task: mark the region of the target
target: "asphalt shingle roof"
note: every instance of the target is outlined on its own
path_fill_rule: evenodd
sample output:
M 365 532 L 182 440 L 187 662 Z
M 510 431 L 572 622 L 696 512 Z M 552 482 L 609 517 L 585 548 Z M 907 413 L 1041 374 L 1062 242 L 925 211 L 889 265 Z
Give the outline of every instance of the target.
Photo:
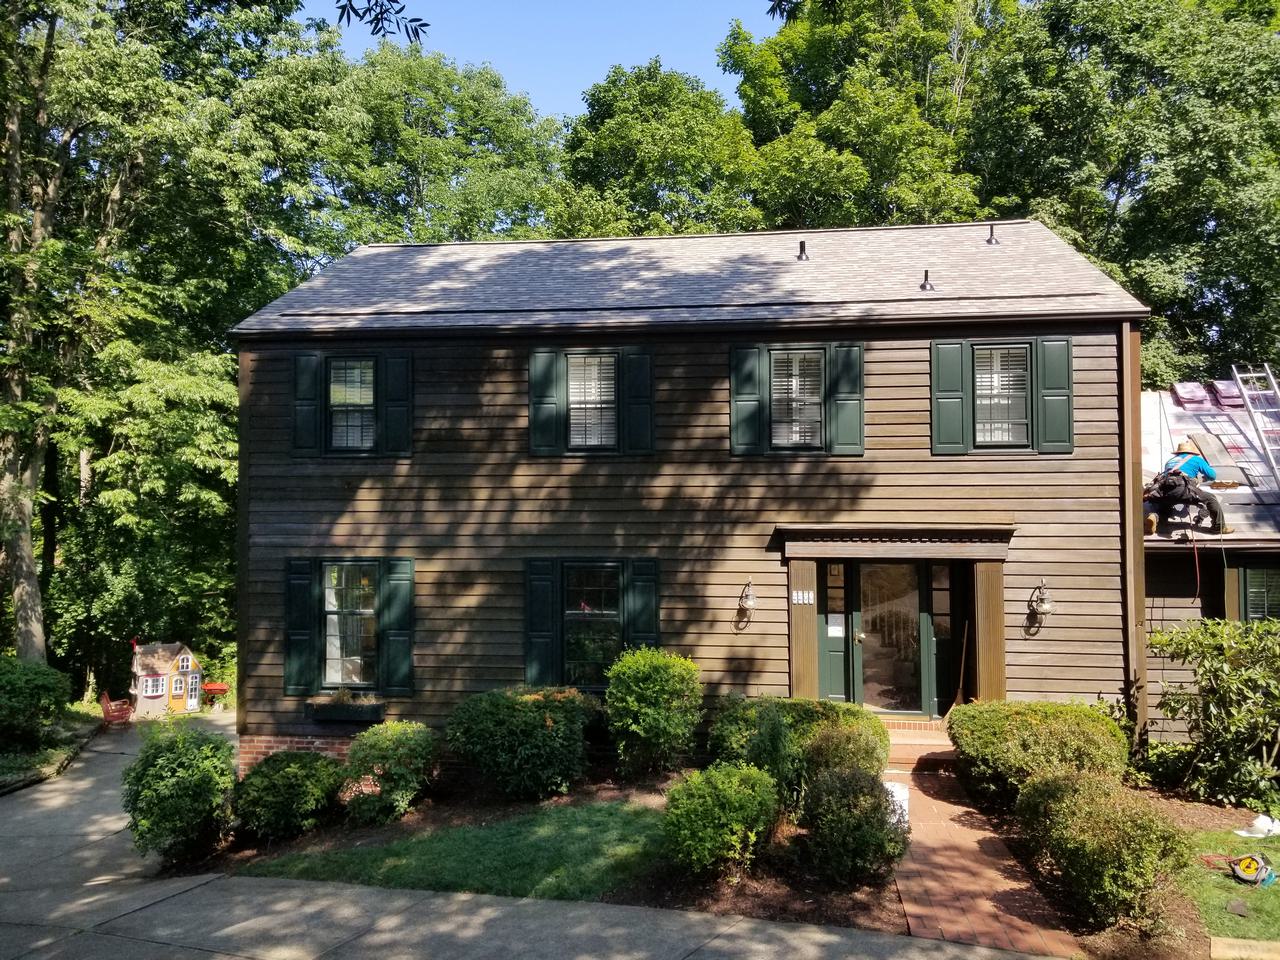
M 504 331 L 589 326 L 602 328 L 730 323 L 820 323 L 842 320 L 933 320 L 990 318 L 1146 316 L 1146 308 L 1044 226 L 1031 220 L 996 223 L 997 244 L 988 243 L 990 224 L 976 224 L 561 241 L 490 242 L 428 245 L 372 245 L 360 247 L 236 326 L 235 335 L 378 330 Z M 808 259 L 798 259 L 799 242 L 804 241 Z M 933 289 L 920 289 L 927 269 Z

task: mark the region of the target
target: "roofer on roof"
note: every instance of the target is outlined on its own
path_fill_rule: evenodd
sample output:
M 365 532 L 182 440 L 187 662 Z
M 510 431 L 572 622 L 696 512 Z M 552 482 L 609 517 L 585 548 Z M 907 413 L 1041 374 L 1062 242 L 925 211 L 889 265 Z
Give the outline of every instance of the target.
M 1225 525 L 1224 513 L 1219 499 L 1199 485 L 1202 478 L 1211 482 L 1216 480 L 1216 472 L 1200 454 L 1197 447 L 1189 441 L 1183 441 L 1177 448 L 1174 455 L 1165 463 L 1163 472 L 1154 479 L 1144 493 L 1144 498 L 1155 506 L 1156 512 L 1146 516 L 1146 534 L 1154 534 L 1158 523 L 1166 523 L 1175 506 L 1181 504 L 1201 504 L 1207 509 L 1211 522 L 1210 533 L 1229 534 L 1234 529 Z

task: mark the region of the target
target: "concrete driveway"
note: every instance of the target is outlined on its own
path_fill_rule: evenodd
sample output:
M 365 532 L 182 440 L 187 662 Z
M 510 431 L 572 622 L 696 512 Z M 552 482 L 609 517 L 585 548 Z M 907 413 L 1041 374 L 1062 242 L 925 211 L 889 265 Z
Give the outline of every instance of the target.
M 836 928 L 610 905 L 531 900 L 217 875 L 157 879 L 158 862 L 135 854 L 120 803 L 120 774 L 139 748 L 138 732 L 132 729 L 100 734 L 61 777 L 0 799 L 0 960 L 221 960 L 307 960 L 375 957 L 381 960 L 738 960 L 867 958 L 871 960 L 1008 960 L 1021 954 Z M 203 719 L 232 735 L 233 716 L 214 714 Z

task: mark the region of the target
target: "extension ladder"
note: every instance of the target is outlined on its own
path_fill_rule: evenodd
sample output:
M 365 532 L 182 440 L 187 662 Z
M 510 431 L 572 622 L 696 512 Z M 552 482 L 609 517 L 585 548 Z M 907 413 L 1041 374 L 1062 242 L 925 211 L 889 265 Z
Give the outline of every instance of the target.
M 1233 378 L 1240 392 L 1266 461 L 1278 488 L 1280 488 L 1280 387 L 1269 364 L 1256 365 L 1232 364 Z

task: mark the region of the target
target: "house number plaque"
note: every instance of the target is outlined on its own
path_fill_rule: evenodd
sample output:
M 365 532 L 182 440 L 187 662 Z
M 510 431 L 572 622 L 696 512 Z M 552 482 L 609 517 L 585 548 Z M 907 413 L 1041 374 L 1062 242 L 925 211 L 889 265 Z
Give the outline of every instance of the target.
M 809 590 L 793 590 L 792 597 L 792 603 L 795 605 L 811 605 L 815 603 L 815 591 Z

